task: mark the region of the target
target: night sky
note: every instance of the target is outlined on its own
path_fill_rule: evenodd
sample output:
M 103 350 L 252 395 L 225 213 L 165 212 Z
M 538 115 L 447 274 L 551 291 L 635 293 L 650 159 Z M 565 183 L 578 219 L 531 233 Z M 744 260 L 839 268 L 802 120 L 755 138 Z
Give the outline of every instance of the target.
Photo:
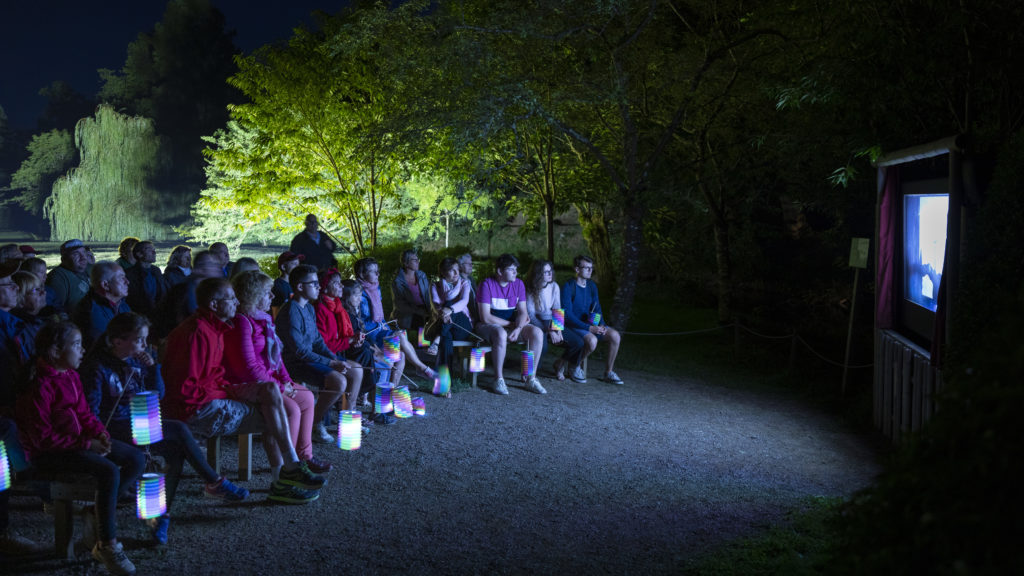
M 4 0 L 0 6 L 0 103 L 14 128 L 33 129 L 46 101 L 38 95 L 39 90 L 54 80 L 64 80 L 85 96 L 93 97 L 100 87 L 97 68 L 120 69 L 124 63 L 127 47 L 142 32 L 149 32 L 163 15 L 166 4 L 163 0 L 98 0 L 94 2 L 63 0 L 38 0 L 34 1 Z M 309 14 L 317 9 L 332 13 L 347 4 L 347 0 L 210 0 L 225 15 L 227 29 L 237 31 L 234 40 L 236 46 L 248 53 L 260 45 L 289 37 L 293 28 L 311 21 Z

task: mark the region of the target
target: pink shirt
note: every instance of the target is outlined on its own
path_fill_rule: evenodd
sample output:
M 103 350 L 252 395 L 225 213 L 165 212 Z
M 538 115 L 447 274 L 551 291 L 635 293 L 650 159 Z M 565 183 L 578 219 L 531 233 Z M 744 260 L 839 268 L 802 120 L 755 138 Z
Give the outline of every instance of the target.
M 281 342 L 277 337 L 272 318 L 265 312 L 259 311 L 249 315 L 237 314 L 233 321 L 233 327 L 224 334 L 224 355 L 223 362 L 226 379 L 233 384 L 253 382 L 275 382 L 281 385 L 292 381 L 281 360 Z

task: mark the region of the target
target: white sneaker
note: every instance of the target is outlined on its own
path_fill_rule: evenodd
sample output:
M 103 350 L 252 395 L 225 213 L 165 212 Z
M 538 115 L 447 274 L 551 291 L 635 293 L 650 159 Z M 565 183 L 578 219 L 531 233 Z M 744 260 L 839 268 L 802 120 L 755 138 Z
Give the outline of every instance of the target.
M 136 568 L 124 553 L 122 544 L 118 542 L 109 547 L 103 547 L 98 541 L 92 550 L 92 555 L 95 560 L 102 562 L 108 571 L 112 574 L 120 576 L 129 576 L 136 574 Z
M 322 423 L 317 424 L 312 431 L 312 439 L 314 443 L 329 444 L 336 440 L 327 432 L 325 425 Z
M 505 382 L 503 378 L 499 378 L 494 381 L 492 388 L 495 393 L 502 395 L 508 395 L 509 393 Z
M 536 377 L 530 377 L 525 384 L 525 388 L 530 391 L 539 394 L 546 394 L 547 392 Z
M 618 385 L 623 385 L 624 383 L 620 377 L 613 371 L 608 371 L 603 379 L 607 382 Z
M 585 383 L 587 382 L 585 373 L 581 366 L 577 366 L 572 372 L 570 377 L 573 381 L 579 383 Z

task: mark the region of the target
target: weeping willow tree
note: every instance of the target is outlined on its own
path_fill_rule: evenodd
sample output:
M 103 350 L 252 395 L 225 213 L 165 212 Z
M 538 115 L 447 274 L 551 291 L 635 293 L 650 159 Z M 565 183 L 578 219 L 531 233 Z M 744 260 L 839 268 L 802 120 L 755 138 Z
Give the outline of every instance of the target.
M 117 241 L 128 235 L 158 240 L 174 239 L 176 235 L 165 222 L 182 210 L 169 205 L 151 185 L 161 165 L 160 141 L 149 118 L 124 116 L 107 105 L 100 105 L 93 117 L 79 120 L 75 132 L 75 143 L 81 158 L 80 164 L 54 183 L 52 194 L 44 208 L 44 216 L 50 220 L 51 237 L 55 239 L 78 238 L 95 241 Z

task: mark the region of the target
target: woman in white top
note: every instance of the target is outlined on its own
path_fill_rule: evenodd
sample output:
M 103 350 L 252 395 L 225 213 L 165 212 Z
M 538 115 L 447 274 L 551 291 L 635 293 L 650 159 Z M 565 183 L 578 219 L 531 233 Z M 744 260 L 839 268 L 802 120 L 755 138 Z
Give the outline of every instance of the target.
M 554 280 L 553 264 L 549 261 L 541 259 L 533 262 L 525 282 L 527 294 L 526 305 L 530 323 L 542 329 L 547 336 L 549 342 L 554 345 L 564 344 L 563 331 L 551 330 L 552 310 L 561 308 L 560 288 Z M 566 352 L 553 364 L 556 377 L 560 382 L 565 379 L 564 372 L 571 356 L 580 352 L 571 346 L 566 346 Z

